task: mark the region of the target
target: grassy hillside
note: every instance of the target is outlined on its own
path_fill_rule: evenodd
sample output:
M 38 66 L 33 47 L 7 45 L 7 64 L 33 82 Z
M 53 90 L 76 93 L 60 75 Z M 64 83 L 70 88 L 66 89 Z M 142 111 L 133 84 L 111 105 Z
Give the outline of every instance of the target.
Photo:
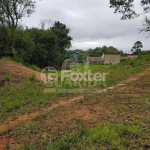
M 6 124 L 10 127 L 5 130 L 0 129 L 0 139 L 3 140 L 2 145 L 7 149 L 40 149 L 57 150 L 83 149 L 87 150 L 105 149 L 150 149 L 150 137 L 149 139 L 150 132 L 149 128 L 150 118 L 150 96 L 149 92 L 150 84 L 150 69 L 148 69 L 150 62 L 150 55 L 141 55 L 135 60 L 124 61 L 119 64 L 110 66 L 106 65 L 91 65 L 90 68 L 93 72 L 109 72 L 106 82 L 107 86 L 111 86 L 120 83 L 125 83 L 125 86 L 116 88 L 102 93 L 91 93 L 87 92 L 83 99 L 79 97 L 76 101 L 72 98 L 84 94 L 80 93 L 57 93 L 45 93 L 44 91 L 45 87 L 41 82 L 31 81 L 27 79 L 23 84 L 13 87 L 8 84 L 0 88 L 0 127 L 2 127 Z M 28 119 L 24 119 L 24 121 L 20 121 L 16 118 L 24 118 L 26 113 Z M 19 122 L 14 123 L 16 119 Z M 142 72 L 138 76 L 138 72 Z

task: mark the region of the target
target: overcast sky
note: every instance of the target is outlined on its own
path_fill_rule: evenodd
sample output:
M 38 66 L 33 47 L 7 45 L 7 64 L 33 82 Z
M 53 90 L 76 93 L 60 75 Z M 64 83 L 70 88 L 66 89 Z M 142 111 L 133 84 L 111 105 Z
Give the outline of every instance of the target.
M 53 21 L 59 21 L 65 25 L 70 28 L 70 35 L 73 39 L 71 49 L 82 49 L 86 50 L 90 48 L 101 47 L 105 45 L 108 46 L 113 46 L 120 50 L 126 51 L 130 51 L 132 47 L 136 41 L 141 41 L 143 44 L 143 49 L 146 50 L 150 49 L 150 38 L 146 38 L 148 35 L 148 33 L 139 33 L 139 28 L 142 28 L 142 23 L 143 17 L 140 17 L 133 20 L 120 20 L 122 14 L 114 14 L 114 9 L 109 9 L 109 0 L 53 0 L 38 0 L 36 4 L 36 11 L 31 17 L 23 19 L 23 24 L 29 27 L 38 27 L 39 21 L 43 19 L 50 19 Z M 136 0 L 137 4 L 140 0 Z

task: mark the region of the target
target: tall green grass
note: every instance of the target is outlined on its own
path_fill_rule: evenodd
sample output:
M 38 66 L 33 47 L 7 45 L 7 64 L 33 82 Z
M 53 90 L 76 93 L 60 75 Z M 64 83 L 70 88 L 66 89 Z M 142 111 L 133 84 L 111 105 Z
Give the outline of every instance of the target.
M 87 150 L 108 149 L 112 150 L 115 149 L 124 150 L 129 149 L 138 148 L 139 144 L 139 143 L 136 142 L 140 139 L 140 136 L 142 136 L 142 130 L 139 124 L 124 124 L 106 123 L 108 124 L 103 124 L 94 128 L 88 129 L 87 127 L 83 126 L 79 128 L 79 129 L 65 135 L 64 135 L 59 139 L 56 140 L 58 141 L 54 141 L 50 146 L 48 146 L 47 150 L 62 150 L 66 149 L 69 150 L 80 149 Z
M 44 90 L 45 87 L 40 83 L 36 82 L 32 82 L 28 80 L 24 82 L 25 83 L 18 86 L 12 87 L 8 85 L 4 86 L 5 87 L 0 88 L 0 121 L 1 121 L 9 116 L 15 116 L 15 114 L 22 113 L 27 113 L 46 105 L 46 104 L 50 104 L 55 101 L 56 101 L 59 95 L 56 93 L 45 93 Z
M 9 60 L 14 61 L 20 63 L 24 63 L 23 59 L 19 56 L 16 56 L 16 55 L 12 57 L 8 56 L 4 56 L 3 55 L 2 60 Z
M 146 54 L 148 55 L 138 55 L 140 56 L 136 59 L 132 60 L 124 60 L 119 63 L 120 64 L 112 65 L 107 65 L 93 64 L 89 64 L 89 69 L 91 72 L 92 73 L 97 73 L 97 72 L 102 74 L 104 73 L 108 73 L 110 74 L 106 76 L 106 81 L 105 79 L 106 86 L 111 86 L 116 85 L 116 84 L 121 82 L 123 83 L 125 79 L 129 78 L 128 77 L 146 69 L 148 65 L 150 62 L 150 54 Z M 66 85 L 66 87 L 64 86 L 66 81 L 62 81 L 62 86 L 58 87 L 63 89 L 67 88 L 67 89 L 71 88 L 73 89 L 76 88 L 82 88 L 84 89 L 89 88 L 87 84 L 89 82 L 79 81 L 75 82 L 80 84 L 74 84 L 74 82 L 70 80 L 69 79 L 70 83 L 69 81 L 70 84 Z M 75 68 L 78 68 L 78 72 L 83 73 L 84 73 L 84 65 L 79 65 Z M 101 84 L 103 83 L 99 84 L 92 88 L 105 88 L 105 84 Z M 58 81 L 60 84 L 61 75 L 59 70 L 59 74 Z M 93 84 L 95 82 L 93 81 L 89 83 Z M 84 85 L 85 83 L 85 87 Z

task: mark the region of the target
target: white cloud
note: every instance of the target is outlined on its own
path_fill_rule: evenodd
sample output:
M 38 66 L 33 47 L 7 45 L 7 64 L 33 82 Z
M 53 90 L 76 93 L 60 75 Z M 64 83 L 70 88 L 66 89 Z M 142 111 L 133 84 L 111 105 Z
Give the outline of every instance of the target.
M 61 22 L 71 29 L 70 34 L 74 40 L 73 40 L 71 49 L 85 49 L 99 47 L 106 45 L 107 46 L 113 46 L 119 49 L 126 51 L 130 51 L 134 43 L 139 40 L 143 43 L 144 47 L 143 49 L 150 49 L 149 44 L 150 39 L 146 38 L 147 33 L 139 33 L 138 27 L 139 29 L 142 25 L 142 17 L 137 18 L 133 20 L 128 20 L 124 21 L 120 20 L 121 16 L 120 14 L 113 14 L 114 10 L 109 8 L 109 0 L 93 0 L 95 1 L 89 0 L 54 0 L 56 1 L 50 0 L 40 0 L 42 1 L 37 0 L 37 4 L 36 11 L 30 18 L 23 19 L 23 23 L 29 27 L 33 27 L 33 26 L 37 27 L 40 20 L 43 19 L 59 20 Z M 136 7 L 139 9 L 138 4 Z M 139 0 L 136 1 L 139 3 Z

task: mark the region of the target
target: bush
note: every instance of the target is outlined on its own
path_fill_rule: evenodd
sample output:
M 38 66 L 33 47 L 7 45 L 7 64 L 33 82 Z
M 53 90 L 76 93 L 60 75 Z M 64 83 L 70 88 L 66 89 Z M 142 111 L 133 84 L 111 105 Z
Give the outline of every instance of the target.
M 23 63 L 23 59 L 19 56 L 16 56 L 15 54 L 15 56 L 11 58 L 11 60 L 19 63 Z

